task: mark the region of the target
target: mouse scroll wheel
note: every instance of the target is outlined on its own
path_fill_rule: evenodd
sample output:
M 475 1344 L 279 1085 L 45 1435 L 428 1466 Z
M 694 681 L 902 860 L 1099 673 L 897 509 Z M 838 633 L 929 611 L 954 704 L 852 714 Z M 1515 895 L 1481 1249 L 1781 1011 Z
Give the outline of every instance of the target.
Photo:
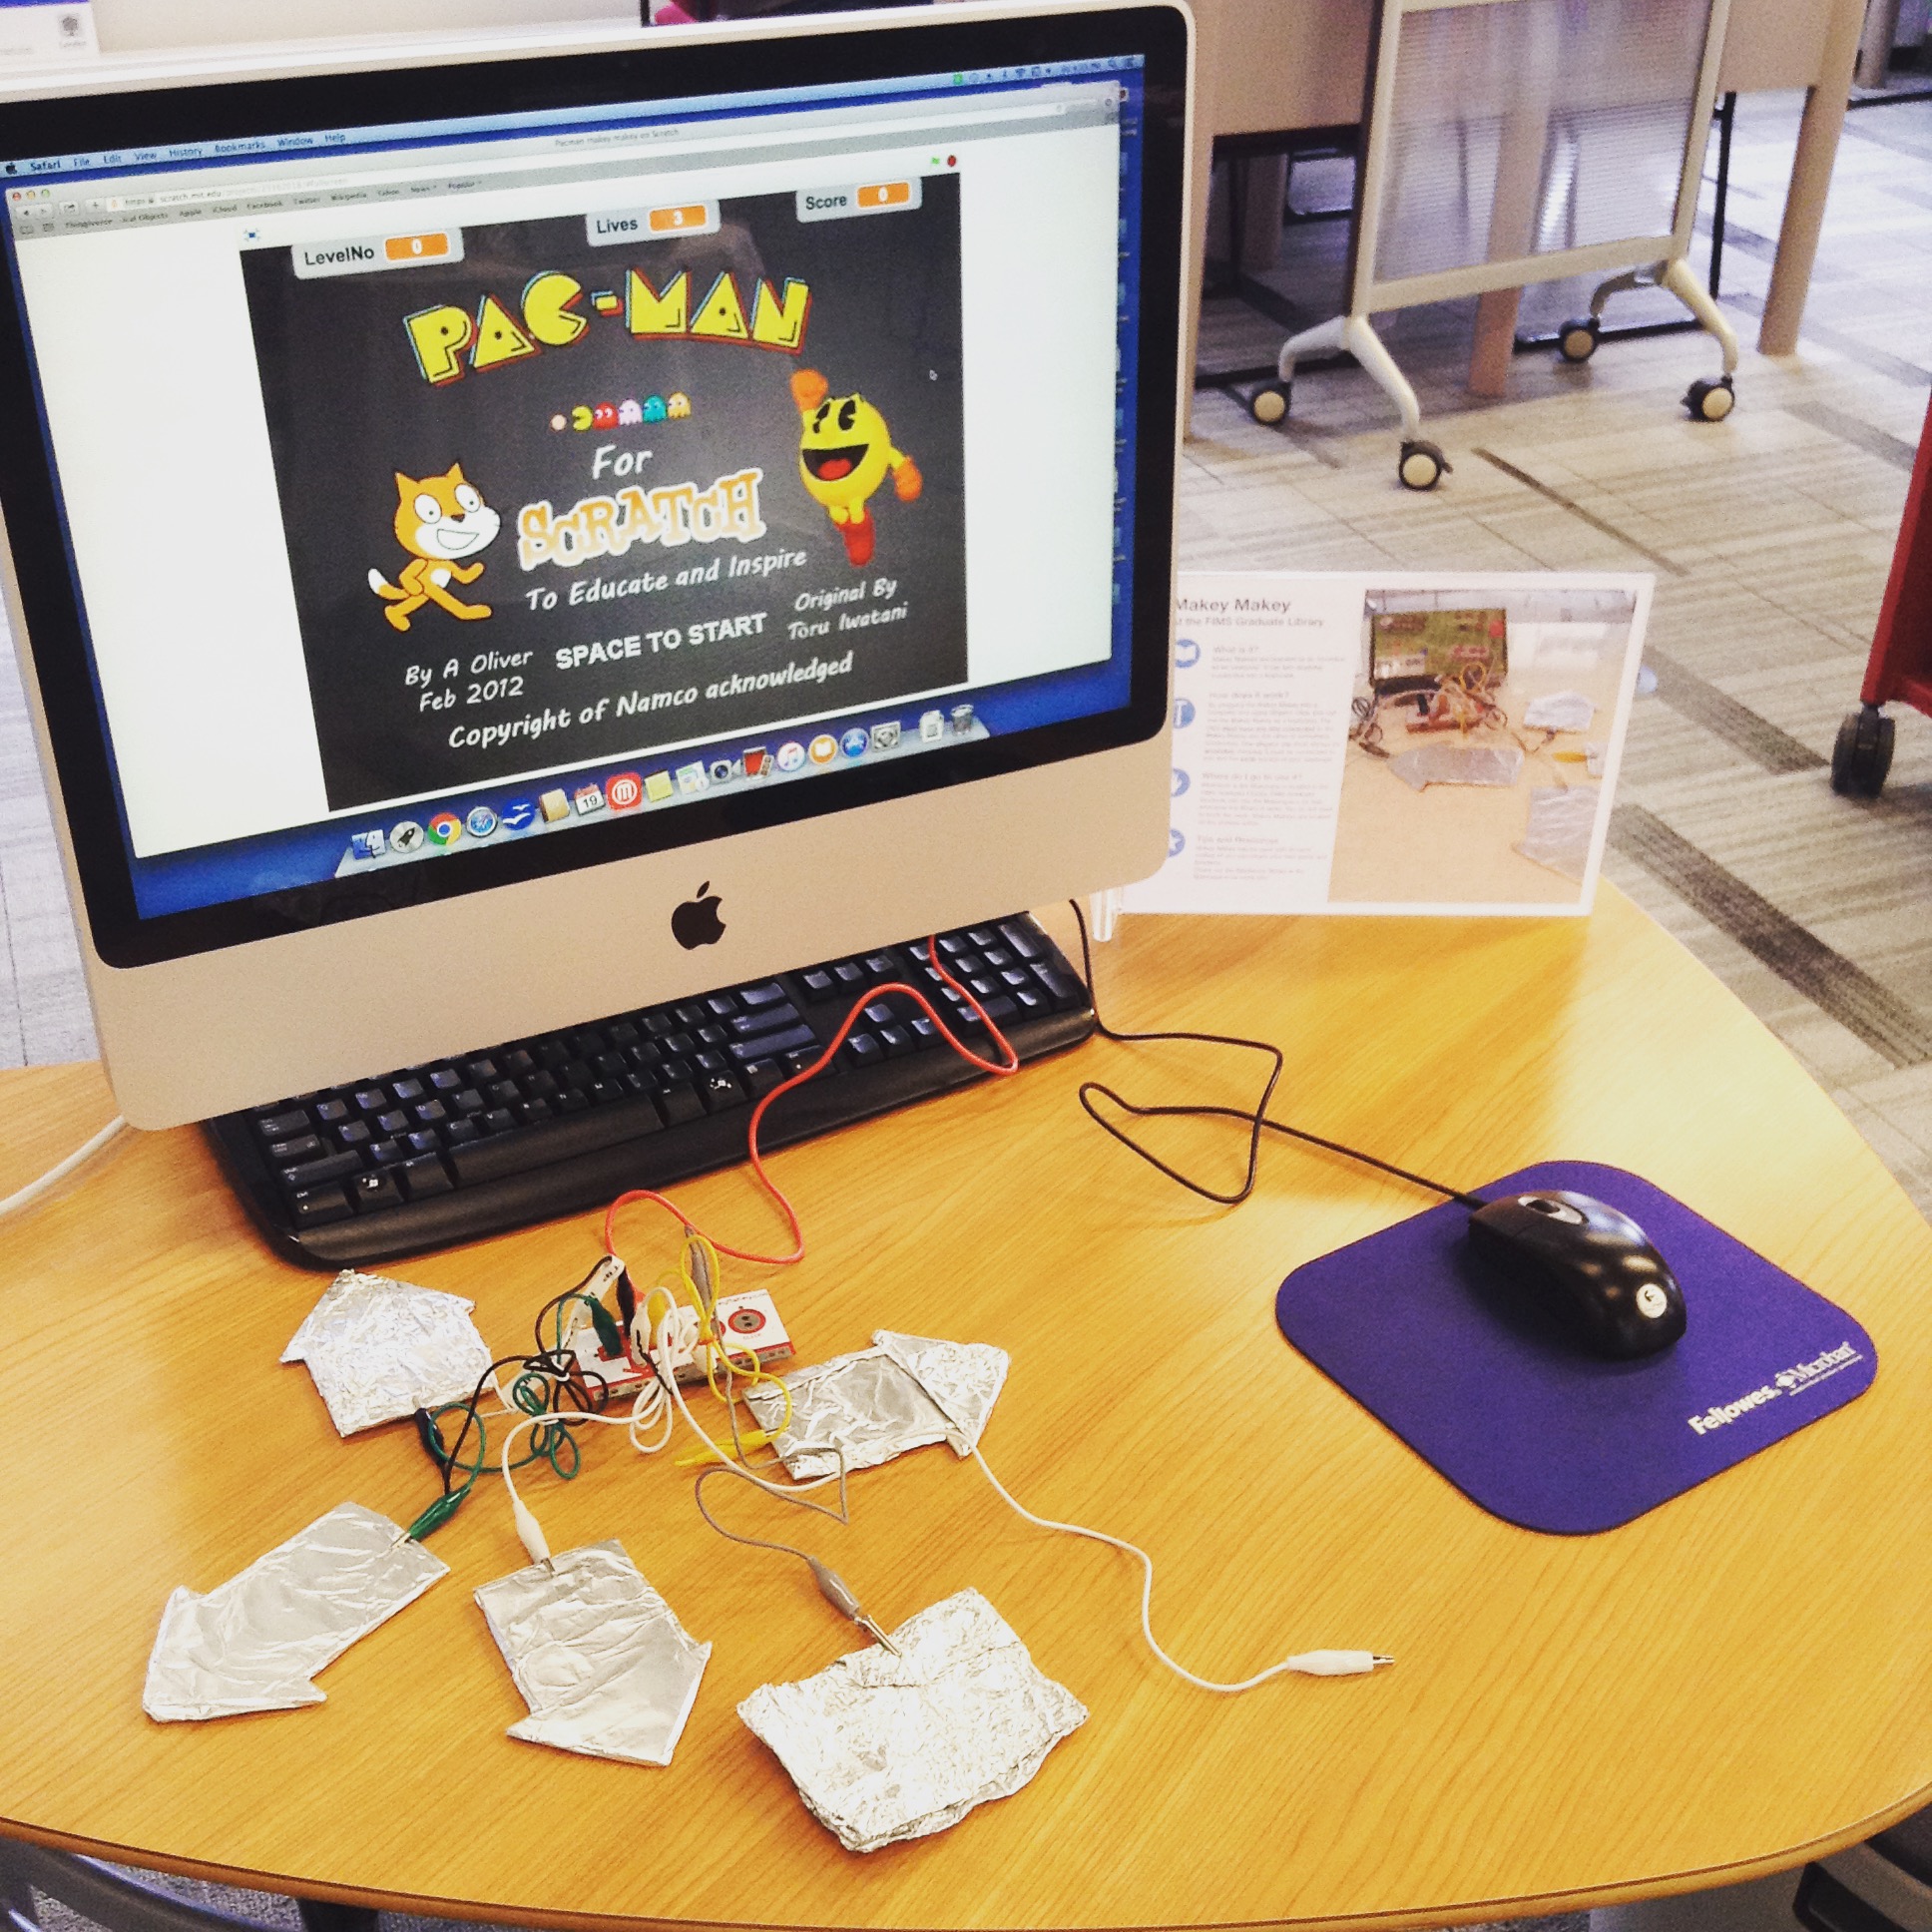
M 1585 1217 L 1578 1209 L 1568 1204 L 1545 1197 L 1529 1196 L 1523 1198 L 1522 1205 L 1531 1210 L 1556 1220 L 1573 1224 L 1581 1224 Z

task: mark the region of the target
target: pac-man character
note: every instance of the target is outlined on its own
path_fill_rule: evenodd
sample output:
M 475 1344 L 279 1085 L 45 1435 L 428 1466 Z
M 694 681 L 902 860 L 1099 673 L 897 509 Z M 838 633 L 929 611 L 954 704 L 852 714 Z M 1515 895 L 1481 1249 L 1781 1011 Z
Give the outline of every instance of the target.
M 679 419 L 688 418 L 692 412 L 690 400 L 683 392 L 675 392 L 667 400 L 667 414 L 669 419 Z
M 872 560 L 876 529 L 865 505 L 890 470 L 898 499 L 906 503 L 918 498 L 924 481 L 914 461 L 893 447 L 888 426 L 877 408 L 858 394 L 830 397 L 828 380 L 816 370 L 803 369 L 790 377 L 791 393 L 801 413 L 800 472 L 805 490 L 823 506 L 843 538 L 850 564 L 862 568 Z
M 618 419 L 620 426 L 629 426 L 641 423 L 643 418 L 641 405 L 636 398 L 630 398 L 621 403 L 618 410 Z
M 395 537 L 412 559 L 399 573 L 400 585 L 392 585 L 374 568 L 368 572 L 369 587 L 385 603 L 384 616 L 397 631 L 408 631 L 412 613 L 432 601 L 460 620 L 488 619 L 493 607 L 463 602 L 447 588 L 452 580 L 467 585 L 483 573 L 484 564 L 460 562 L 486 548 L 498 534 L 501 521 L 455 463 L 445 474 L 417 480 L 396 471 L 398 502 L 394 520 Z
M 642 420 L 647 423 L 661 422 L 667 419 L 667 406 L 663 397 L 655 394 L 645 400 L 642 407 Z

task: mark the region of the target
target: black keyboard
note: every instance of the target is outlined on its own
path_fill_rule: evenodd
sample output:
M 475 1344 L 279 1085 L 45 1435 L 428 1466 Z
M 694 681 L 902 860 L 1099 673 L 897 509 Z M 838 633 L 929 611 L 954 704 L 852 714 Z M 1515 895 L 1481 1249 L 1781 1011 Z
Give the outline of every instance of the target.
M 991 1044 L 970 1005 L 930 967 L 923 939 L 639 1011 L 216 1119 L 206 1128 L 242 1203 L 279 1252 L 316 1269 L 385 1261 L 603 1205 L 627 1188 L 660 1187 L 745 1160 L 749 1105 L 820 1054 L 857 998 L 893 979 L 920 988 L 964 1043 L 985 1054 Z M 774 1101 L 760 1126 L 760 1148 L 782 1147 L 988 1077 L 955 1054 L 912 1000 L 890 993 L 868 1003 L 837 1057 L 813 1080 Z M 1060 951 L 1032 919 L 1022 916 L 939 936 L 939 952 L 1025 1062 L 1079 1043 L 1095 1026 L 1089 993 Z

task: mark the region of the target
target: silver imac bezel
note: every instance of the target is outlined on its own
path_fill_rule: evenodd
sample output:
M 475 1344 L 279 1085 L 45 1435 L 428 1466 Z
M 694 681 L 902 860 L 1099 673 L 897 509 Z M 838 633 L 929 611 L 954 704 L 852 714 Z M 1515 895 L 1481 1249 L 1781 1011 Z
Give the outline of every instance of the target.
M 9 541 L 3 583 L 70 891 L 100 1044 L 119 1106 L 137 1127 L 162 1128 L 423 1062 L 1127 882 L 1156 870 L 1166 853 L 1170 759 L 1165 692 L 1172 616 L 1160 619 L 1160 720 L 1133 741 L 676 846 L 133 964 L 113 963 L 98 946 L 27 609 Z M 581 33 L 539 41 L 485 36 L 452 56 L 457 63 L 761 43 L 824 35 L 923 32 L 1149 10 L 1080 0 L 1057 6 L 958 5 L 927 13 L 846 14 L 715 27 Z M 394 64 L 379 50 L 195 72 L 200 85 L 363 75 Z M 190 82 L 180 61 L 121 63 L 111 79 L 64 80 L 61 93 L 122 94 Z M 688 950 L 673 933 L 671 913 L 700 892 L 717 895 L 724 929 L 717 942 Z M 1173 571 L 1172 467 L 1155 510 L 1165 537 L 1165 570 L 1149 570 L 1145 546 L 1136 546 L 1136 610 L 1155 576 L 1164 606 Z M 1170 227 L 1177 266 L 1186 258 L 1187 146 L 1184 126 L 1173 205 L 1148 214 Z M 1185 389 L 1178 326 L 1167 330 L 1174 368 L 1172 397 L 1147 396 L 1178 442 Z M 1136 700 L 1145 719 L 1153 674 L 1137 627 Z M 1176 0 L 1155 0 L 1186 28 L 1188 100 L 1192 100 L 1193 20 Z

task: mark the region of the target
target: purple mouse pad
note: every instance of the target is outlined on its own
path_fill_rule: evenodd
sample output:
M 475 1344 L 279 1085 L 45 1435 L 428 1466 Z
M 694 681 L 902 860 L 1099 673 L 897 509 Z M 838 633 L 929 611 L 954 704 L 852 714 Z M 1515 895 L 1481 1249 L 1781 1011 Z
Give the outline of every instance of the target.
M 1490 1200 L 1526 1191 L 1566 1189 L 1600 1199 L 1636 1219 L 1675 1274 L 1686 1298 L 1687 1332 L 1672 1350 L 1636 1361 L 1591 1356 L 1548 1313 L 1477 1260 L 1467 1236 L 1468 1208 L 1451 1202 L 1295 1269 L 1277 1292 L 1276 1321 L 1291 1344 L 1480 1507 L 1529 1531 L 1579 1535 L 1617 1528 L 1851 1401 L 1871 1385 L 1877 1364 L 1872 1340 L 1852 1317 L 1659 1189 L 1626 1171 L 1587 1163 L 1543 1163 L 1473 1191 Z

